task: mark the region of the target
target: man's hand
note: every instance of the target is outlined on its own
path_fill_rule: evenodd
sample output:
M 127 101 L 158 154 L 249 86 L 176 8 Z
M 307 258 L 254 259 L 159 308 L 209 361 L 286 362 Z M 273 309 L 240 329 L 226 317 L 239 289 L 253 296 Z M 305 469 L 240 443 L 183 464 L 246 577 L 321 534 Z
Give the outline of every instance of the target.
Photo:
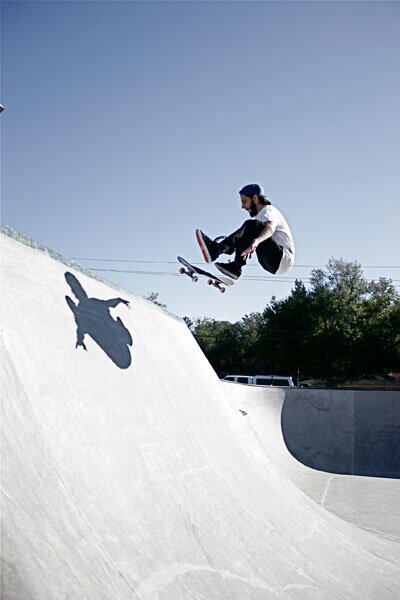
M 245 259 L 251 258 L 257 247 L 258 247 L 259 243 L 257 239 L 255 239 L 251 245 L 241 253 L 241 256 Z
M 120 303 L 122 303 L 128 307 L 129 308 L 131 308 L 129 301 L 125 300 L 121 298 L 118 299 Z

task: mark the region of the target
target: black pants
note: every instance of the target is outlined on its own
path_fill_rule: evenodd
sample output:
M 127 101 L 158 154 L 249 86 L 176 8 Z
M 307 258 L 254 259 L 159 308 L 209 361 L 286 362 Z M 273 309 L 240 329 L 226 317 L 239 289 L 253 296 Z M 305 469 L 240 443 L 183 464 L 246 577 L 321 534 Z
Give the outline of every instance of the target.
M 225 252 L 229 254 L 235 253 L 235 257 L 234 261 L 242 267 L 247 262 L 240 254 L 251 245 L 254 240 L 265 228 L 265 223 L 252 219 L 244 222 L 242 226 L 237 231 L 226 237 L 222 244 L 226 248 Z M 259 263 L 268 272 L 275 274 L 279 267 L 283 253 L 283 248 L 269 237 L 256 248 L 256 252 Z

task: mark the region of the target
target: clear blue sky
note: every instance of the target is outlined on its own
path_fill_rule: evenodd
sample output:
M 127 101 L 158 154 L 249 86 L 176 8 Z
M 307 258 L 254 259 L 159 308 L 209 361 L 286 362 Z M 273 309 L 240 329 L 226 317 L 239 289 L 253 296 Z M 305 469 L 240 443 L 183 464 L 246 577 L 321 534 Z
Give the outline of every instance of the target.
M 251 312 L 263 310 L 272 295 L 287 297 L 296 276 L 307 281 L 310 269 L 300 265 L 325 265 L 331 257 L 358 260 L 363 266 L 380 265 L 392 268 L 363 270 L 367 278 L 386 276 L 400 281 L 399 225 L 400 221 L 399 140 L 399 115 L 400 3 L 394 2 L 2 2 L 2 78 L 1 101 L 7 108 L 1 116 L 2 144 L 2 222 L 69 257 L 101 258 L 155 262 L 109 263 L 81 261 L 85 266 L 148 272 L 153 274 L 102 272 L 103 276 L 141 295 L 153 291 L 178 316 L 209 317 L 234 321 Z M 223 296 L 202 282 L 194 286 L 187 278 L 175 276 L 177 254 L 202 262 L 193 231 L 198 226 L 213 237 L 231 232 L 245 219 L 237 191 L 248 182 L 258 182 L 287 217 L 297 245 L 296 265 L 287 277 L 271 278 L 251 260 L 243 279 Z

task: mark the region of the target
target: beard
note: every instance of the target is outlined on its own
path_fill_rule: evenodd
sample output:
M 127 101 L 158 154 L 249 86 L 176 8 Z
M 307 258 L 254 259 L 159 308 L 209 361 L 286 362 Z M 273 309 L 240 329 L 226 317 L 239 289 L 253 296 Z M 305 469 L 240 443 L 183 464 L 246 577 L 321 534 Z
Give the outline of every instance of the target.
M 249 213 L 251 217 L 255 217 L 258 213 L 254 200 L 253 199 L 250 206 L 250 209 Z

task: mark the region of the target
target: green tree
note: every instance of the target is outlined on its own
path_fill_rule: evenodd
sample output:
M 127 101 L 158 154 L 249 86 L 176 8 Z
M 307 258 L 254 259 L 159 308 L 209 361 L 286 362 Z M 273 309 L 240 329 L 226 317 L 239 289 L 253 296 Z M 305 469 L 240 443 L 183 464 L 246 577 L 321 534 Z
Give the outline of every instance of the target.
M 359 374 L 368 377 L 379 375 L 384 376 L 392 372 L 400 372 L 400 305 L 399 296 L 391 282 L 384 278 L 382 278 L 369 284 L 368 295 L 364 302 L 362 319 L 360 325 L 364 334 L 358 337 L 353 350 L 353 359 Z
M 207 319 L 197 320 L 192 326 L 192 330 L 201 347 L 220 376 L 229 373 L 268 373 L 317 376 L 334 380 L 367 376 L 383 376 L 391 371 L 400 372 L 400 303 L 398 294 L 390 281 L 382 278 L 370 283 L 364 279 L 360 264 L 332 258 L 325 269 L 316 269 L 311 272 L 310 285 L 308 290 L 303 283 L 297 280 L 289 296 L 281 301 L 273 297 L 262 313 L 253 313 L 234 324 Z
M 192 330 L 197 341 L 219 376 L 223 376 L 229 373 L 255 372 L 258 359 L 256 351 L 260 320 L 260 316 L 257 312 L 246 316 L 240 321 L 233 324 L 226 321 L 217 321 L 213 319 L 198 319 L 194 324 Z
M 288 298 L 279 301 L 273 298 L 262 314 L 261 323 L 257 344 L 257 353 L 259 357 L 259 371 L 264 373 L 293 374 L 308 372 L 310 366 L 310 358 L 307 352 L 309 339 L 313 334 L 316 324 L 312 309 L 313 305 L 312 298 L 301 281 L 296 280 L 294 288 Z
M 383 278 L 376 282 L 368 283 L 363 277 L 361 267 L 357 262 L 354 263 L 331 259 L 325 271 L 316 270 L 311 273 L 311 296 L 313 300 L 313 314 L 317 324 L 308 351 L 316 359 L 314 374 L 347 378 L 352 377 L 384 375 L 388 368 L 393 368 L 398 362 L 392 315 L 399 303 L 399 298 L 393 285 Z
M 234 357 L 236 358 L 236 326 L 227 321 L 217 321 L 213 319 L 206 318 L 196 320 L 194 332 L 197 341 L 216 371 L 220 376 L 224 373 L 231 370 L 235 364 Z
M 354 368 L 353 351 L 355 344 L 364 333 L 358 325 L 363 314 L 363 303 L 368 290 L 368 284 L 363 277 L 361 267 L 357 262 L 347 262 L 342 259 L 331 259 L 325 270 L 318 269 L 311 271 L 311 285 L 310 296 L 312 300 L 312 312 L 314 319 L 314 330 L 307 350 L 314 359 L 314 374 L 339 377 L 348 376 L 354 377 L 358 374 Z

